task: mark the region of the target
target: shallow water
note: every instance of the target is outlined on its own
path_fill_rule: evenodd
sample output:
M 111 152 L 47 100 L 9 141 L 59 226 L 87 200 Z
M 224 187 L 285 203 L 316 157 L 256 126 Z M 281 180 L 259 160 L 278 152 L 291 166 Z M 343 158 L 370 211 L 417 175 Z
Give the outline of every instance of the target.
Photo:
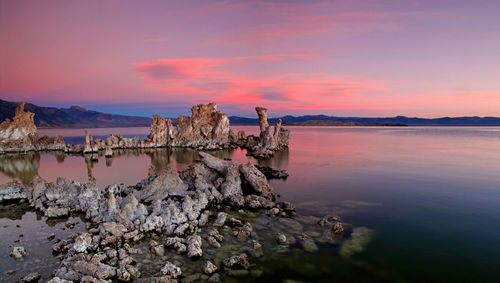
M 331 213 L 340 215 L 347 224 L 346 239 L 355 227 L 366 227 L 371 230 L 365 244 L 345 252 L 337 245 L 322 245 L 317 253 L 295 252 L 265 256 L 256 260 L 263 265 L 263 273 L 259 280 L 291 279 L 309 281 L 498 281 L 500 273 L 500 128 L 490 127 L 406 127 L 402 128 L 366 127 L 291 127 L 290 150 L 277 153 L 273 159 L 261 162 L 277 169 L 287 169 L 291 175 L 285 180 L 273 180 L 272 184 L 284 200 L 289 200 L 296 204 L 299 213 L 320 216 Z M 197 156 L 194 150 L 119 151 L 108 161 L 101 155 L 96 162 L 81 156 L 69 156 L 45 153 L 22 156 L 0 156 L 0 183 L 17 178 L 28 184 L 35 174 L 52 181 L 61 176 L 85 182 L 90 172 L 101 186 L 113 183 L 134 184 L 146 175 L 151 163 L 159 168 L 170 165 L 180 170 L 189 165 Z M 46 220 L 29 211 L 20 212 L 22 219 L 12 220 L 0 213 L 0 224 L 9 226 L 0 231 L 2 237 L 0 261 L 2 268 L 1 278 L 9 281 L 22 273 L 20 264 L 8 256 L 9 247 L 18 237 L 15 222 L 46 233 L 62 229 L 46 225 Z M 25 263 L 43 256 L 52 256 L 46 239 L 30 230 L 23 232 L 25 242 L 31 239 L 44 243 L 26 258 Z M 121 133 L 129 137 L 138 135 L 142 138 L 148 133 L 148 128 L 117 128 L 113 129 L 90 129 L 94 137 L 104 137 L 109 133 Z M 62 134 L 68 142 L 77 143 L 83 141 L 83 130 L 59 129 L 55 130 L 40 130 L 40 135 Z M 216 152 L 219 157 L 230 157 L 240 162 L 257 162 L 253 158 L 245 156 L 245 150 L 236 149 Z M 250 127 L 234 127 L 255 134 L 258 128 Z M 18 269 L 11 277 L 2 273 L 10 269 Z M 37 250 L 47 248 L 47 255 Z

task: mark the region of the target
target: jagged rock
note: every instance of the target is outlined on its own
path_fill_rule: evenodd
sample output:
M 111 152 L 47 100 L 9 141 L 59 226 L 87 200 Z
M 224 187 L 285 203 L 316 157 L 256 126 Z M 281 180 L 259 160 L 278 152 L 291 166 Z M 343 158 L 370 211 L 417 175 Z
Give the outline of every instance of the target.
M 238 255 L 234 255 L 224 260 L 224 265 L 229 268 L 243 268 L 245 269 L 249 267 L 249 264 L 247 255 L 243 253 L 243 254 Z
M 331 232 L 335 235 L 341 235 L 344 231 L 344 229 L 340 221 L 341 221 L 340 217 L 335 215 L 328 215 L 324 217 L 317 223 L 321 226 L 326 226 L 330 227 Z
M 210 261 L 206 261 L 205 266 L 204 264 L 203 272 L 206 274 L 210 274 L 214 273 L 217 269 L 217 266 Z
M 162 276 L 166 276 L 170 279 L 174 279 L 179 277 L 182 273 L 181 269 L 177 266 L 167 261 L 165 265 L 161 268 L 160 273 Z
M 223 212 L 219 212 L 217 216 L 216 220 L 213 224 L 213 226 L 220 227 L 222 227 L 225 223 L 227 217 L 227 213 Z
M 173 130 L 172 121 L 157 115 L 153 115 L 153 120 L 150 127 L 150 133 L 147 138 L 145 142 L 151 143 L 155 146 L 165 146 L 169 144 L 173 138 Z
M 237 232 L 237 238 L 239 241 L 243 241 L 249 238 L 253 230 L 253 229 L 252 225 L 248 222 L 246 222 Z
M 72 263 L 72 266 L 74 270 L 79 272 L 85 275 L 89 275 L 94 277 L 98 279 L 104 279 L 116 276 L 116 268 L 113 267 L 102 263 L 93 264 L 91 263 L 79 260 Z
M 10 256 L 18 260 L 20 260 L 24 258 L 27 254 L 26 249 L 24 247 L 20 246 L 14 246 L 10 254 Z
M 45 212 L 45 216 L 49 218 L 55 218 L 69 215 L 69 209 L 65 207 L 60 208 L 58 207 L 54 207 L 50 206 L 52 207 L 48 207 Z
M 203 152 L 199 152 L 198 154 L 202 157 L 202 160 L 206 166 L 215 170 L 221 174 L 226 175 L 229 167 L 236 165 L 236 163 L 232 161 L 228 160 L 224 160 L 211 155 L 211 154 Z
M 188 185 L 184 183 L 180 177 L 178 172 L 169 167 L 165 170 L 159 173 L 158 176 L 141 191 L 139 198 L 145 201 L 162 200 L 170 196 L 185 196 L 188 188 Z
M 344 231 L 344 229 L 341 223 L 339 222 L 334 223 L 331 227 L 331 230 L 333 234 L 337 235 L 341 235 Z
M 150 245 L 150 249 L 153 254 L 161 256 L 164 254 L 164 245 L 160 244 L 159 244 L 155 241 L 151 241 L 149 247 Z
M 289 138 L 290 132 L 282 127 L 281 119 L 273 126 L 269 125 L 267 119 L 267 109 L 262 107 L 256 107 L 255 109 L 258 115 L 259 119 L 260 134 L 258 138 L 251 136 L 247 137 L 245 147 L 250 150 L 249 154 L 261 158 L 268 158 L 272 156 L 274 151 L 282 150 L 288 147 L 289 142 Z
M 27 196 L 26 192 L 24 192 L 22 184 L 16 180 L 0 185 L 0 203 L 4 201 L 13 200 L 18 200 L 27 198 Z
M 229 125 L 229 119 L 226 114 L 217 111 L 217 106 L 214 102 L 206 105 L 202 104 L 191 107 L 192 117 L 180 116 L 176 119 L 176 126 L 174 130 L 174 138 L 171 144 L 173 146 L 192 147 L 199 148 L 214 149 L 222 147 L 229 147 L 231 142 L 236 139 Z
M 202 243 L 201 238 L 199 235 L 192 235 L 187 238 L 187 245 L 188 257 L 192 258 L 196 258 L 201 257 L 203 253 L 201 247 L 202 247 Z
M 254 190 L 255 194 L 260 195 L 268 199 L 273 200 L 275 199 L 275 195 L 272 188 L 269 184 L 264 174 L 255 167 L 252 163 L 248 163 L 240 166 L 240 171 L 243 175 L 245 179 L 250 185 Z
M 75 242 L 73 246 L 73 249 L 77 252 L 82 253 L 80 252 L 85 252 L 92 242 L 92 238 L 90 234 L 86 233 L 82 233 L 76 237 Z
M 37 129 L 34 122 L 34 113 L 24 111 L 25 102 L 20 102 L 15 111 L 15 115 L 12 122 L 8 118 L 0 124 L 0 146 L 7 150 L 11 149 L 28 150 L 34 150 L 38 139 Z

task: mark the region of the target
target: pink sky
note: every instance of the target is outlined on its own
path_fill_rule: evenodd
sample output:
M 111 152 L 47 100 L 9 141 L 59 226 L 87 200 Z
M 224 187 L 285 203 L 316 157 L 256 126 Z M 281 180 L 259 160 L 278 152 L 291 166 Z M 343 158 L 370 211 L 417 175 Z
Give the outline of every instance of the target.
M 256 105 L 269 107 L 271 116 L 313 114 L 348 116 L 392 116 L 399 115 L 428 117 L 451 116 L 500 116 L 500 1 L 206 1 L 0 1 L 0 99 L 16 101 L 24 100 L 41 105 L 63 107 L 78 105 L 105 112 L 149 116 L 154 113 L 170 116 L 187 113 L 191 105 L 213 101 L 219 104 L 219 109 L 231 115 L 255 116 L 253 109 Z

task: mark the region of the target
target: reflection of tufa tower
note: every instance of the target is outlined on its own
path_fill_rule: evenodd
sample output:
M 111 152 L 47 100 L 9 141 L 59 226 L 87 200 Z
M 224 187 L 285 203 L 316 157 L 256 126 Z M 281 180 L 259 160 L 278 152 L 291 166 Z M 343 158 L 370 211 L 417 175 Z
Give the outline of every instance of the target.
M 4 174 L 12 178 L 18 178 L 25 185 L 29 185 L 32 181 L 34 177 L 38 175 L 38 171 L 40 164 L 40 154 L 37 152 L 31 152 L 22 155 L 16 154 L 14 155 L 10 154 L 0 155 L 0 171 Z

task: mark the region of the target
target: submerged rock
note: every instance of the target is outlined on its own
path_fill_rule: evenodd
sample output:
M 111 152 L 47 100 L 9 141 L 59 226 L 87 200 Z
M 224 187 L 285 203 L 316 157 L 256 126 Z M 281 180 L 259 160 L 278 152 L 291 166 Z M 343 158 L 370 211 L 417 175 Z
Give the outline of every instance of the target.
M 206 261 L 205 266 L 204 264 L 203 272 L 206 274 L 210 274 L 214 273 L 217 269 L 217 266 L 210 261 Z
M 247 255 L 243 253 L 243 254 L 238 255 L 234 255 L 224 260 L 224 266 L 228 267 L 229 268 L 241 268 L 246 269 L 248 268 L 250 264 L 249 264 Z
M 199 235 L 192 235 L 187 238 L 187 247 L 188 257 L 192 258 L 196 258 L 201 257 L 203 253 L 201 247 L 202 247 L 202 243 L 201 238 Z
M 21 282 L 38 282 L 40 280 L 41 276 L 38 272 L 33 272 L 21 278 Z
M 27 253 L 25 248 L 21 246 L 14 246 L 11 251 L 10 256 L 18 260 L 20 260 L 27 256 Z
M 163 277 L 164 276 L 168 277 L 168 279 L 174 279 L 179 277 L 182 273 L 181 269 L 179 267 L 172 263 L 167 261 L 165 265 L 161 268 L 160 273 Z
M 213 224 L 213 226 L 217 227 L 221 227 L 224 226 L 227 217 L 227 213 L 223 212 L 219 212 L 217 216 L 217 218 Z
M 374 234 L 374 230 L 364 227 L 357 227 L 353 229 L 353 230 L 349 239 L 343 242 L 340 248 L 339 254 L 344 257 L 349 257 L 356 253 L 362 252 L 366 247 L 366 246 L 371 240 Z
M 278 234 L 276 237 L 276 242 L 279 244 L 285 244 L 287 243 L 287 239 L 285 235 L 283 234 Z

